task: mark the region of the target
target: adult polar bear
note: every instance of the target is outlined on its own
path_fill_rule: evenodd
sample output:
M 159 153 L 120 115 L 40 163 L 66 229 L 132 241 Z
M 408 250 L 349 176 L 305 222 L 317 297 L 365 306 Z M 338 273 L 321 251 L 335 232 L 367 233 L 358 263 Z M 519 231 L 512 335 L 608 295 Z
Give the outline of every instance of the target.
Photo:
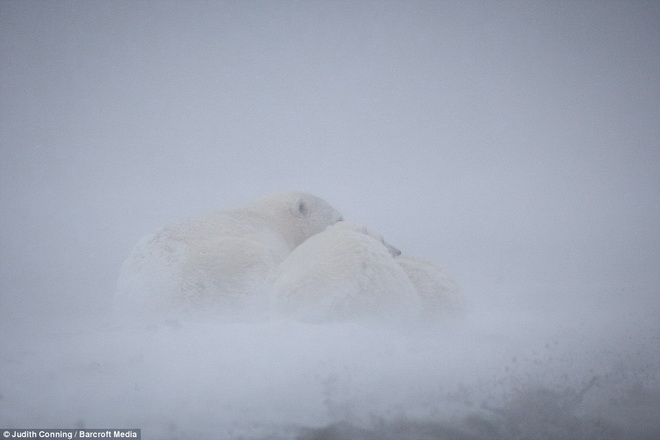
M 329 227 L 324 231 L 310 238 L 299 246 L 280 264 L 275 278 L 276 307 L 282 315 L 305 321 L 318 322 L 353 320 L 383 320 L 388 323 L 435 322 L 442 316 L 461 309 L 463 304 L 459 288 L 447 272 L 432 262 L 408 256 L 400 256 L 401 252 L 384 241 L 383 237 L 359 225 L 345 221 Z
M 387 244 L 381 237 L 362 226 L 347 221 L 343 221 L 310 238 L 295 249 L 279 266 L 275 280 L 276 308 L 285 316 L 309 322 L 320 322 L 354 320 L 383 320 L 389 323 L 408 322 L 420 316 L 421 303 L 414 286 L 404 270 L 393 258 L 402 252 Z
M 271 305 L 269 296 L 273 269 L 301 243 L 342 219 L 341 214 L 322 199 L 307 193 L 289 192 L 264 197 L 244 206 L 218 212 L 192 219 L 164 228 L 142 238 L 123 265 L 118 282 L 115 300 L 115 311 L 121 314 L 175 318 L 190 316 L 217 316 L 231 310 L 255 310 Z

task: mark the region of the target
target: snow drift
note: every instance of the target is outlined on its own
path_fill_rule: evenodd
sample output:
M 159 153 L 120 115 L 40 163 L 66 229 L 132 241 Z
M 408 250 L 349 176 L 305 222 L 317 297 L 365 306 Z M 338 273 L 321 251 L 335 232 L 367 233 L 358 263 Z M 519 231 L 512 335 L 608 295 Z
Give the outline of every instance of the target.
M 654 322 L 657 310 L 652 307 L 594 307 L 584 304 L 563 305 L 561 295 L 542 308 L 527 307 L 523 301 L 500 303 L 485 301 L 473 306 L 465 318 L 424 329 L 404 329 L 354 323 L 307 324 L 287 320 L 203 323 L 169 321 L 157 326 L 117 325 L 110 320 L 62 324 L 45 337 L 4 328 L 0 361 L 0 427 L 138 427 L 145 438 L 344 439 L 515 438 L 651 438 L 660 434 L 660 336 Z

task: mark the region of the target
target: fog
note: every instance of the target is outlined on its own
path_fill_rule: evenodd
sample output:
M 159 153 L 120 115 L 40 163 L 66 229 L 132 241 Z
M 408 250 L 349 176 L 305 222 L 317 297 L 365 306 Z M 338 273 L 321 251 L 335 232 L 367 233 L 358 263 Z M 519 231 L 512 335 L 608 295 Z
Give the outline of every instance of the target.
M 0 428 L 142 428 L 143 438 L 658 438 L 660 430 L 660 152 L 660 4 L 653 2 L 119 1 L 1 1 L 0 18 Z M 294 189 L 322 196 L 348 219 L 370 226 L 406 254 L 432 259 L 453 272 L 469 304 L 465 316 L 424 331 L 346 324 L 312 325 L 283 320 L 263 322 L 174 323 L 153 327 L 118 325 L 108 313 L 121 264 L 141 236 L 191 215 L 234 206 L 266 194 Z

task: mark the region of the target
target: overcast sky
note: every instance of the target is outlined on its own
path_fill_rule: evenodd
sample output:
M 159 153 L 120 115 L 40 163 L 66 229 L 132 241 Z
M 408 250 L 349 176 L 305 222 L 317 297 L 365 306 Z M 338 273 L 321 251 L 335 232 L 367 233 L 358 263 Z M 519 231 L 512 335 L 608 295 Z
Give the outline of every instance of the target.
M 660 2 L 521 1 L 517 2 L 257 1 L 1 1 L 0 12 L 0 316 L 22 320 L 54 312 L 102 311 L 108 305 L 121 264 L 141 235 L 184 217 L 239 204 L 265 194 L 294 188 L 323 196 L 349 219 L 367 224 L 407 254 L 432 258 L 451 269 L 472 300 L 514 290 L 541 297 L 561 291 L 577 298 L 596 293 L 604 298 L 659 297 L 660 269 Z

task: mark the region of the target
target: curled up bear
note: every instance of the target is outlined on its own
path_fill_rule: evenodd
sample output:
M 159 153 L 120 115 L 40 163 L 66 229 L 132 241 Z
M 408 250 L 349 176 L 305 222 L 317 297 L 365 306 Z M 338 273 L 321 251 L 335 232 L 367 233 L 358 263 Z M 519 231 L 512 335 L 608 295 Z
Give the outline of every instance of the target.
M 325 201 L 310 194 L 299 192 L 289 192 L 264 197 L 241 207 L 215 212 L 163 228 L 142 238 L 122 266 L 115 296 L 115 312 L 119 314 L 171 318 L 207 316 L 214 317 L 229 312 L 263 310 L 269 306 L 273 271 L 295 248 L 312 236 L 341 220 L 342 215 Z
M 348 221 L 343 221 L 308 239 L 294 250 L 279 266 L 275 282 L 276 308 L 283 315 L 310 322 L 322 322 L 356 320 L 383 320 L 389 322 L 406 322 L 420 315 L 420 300 L 410 279 L 395 258 L 401 252 L 384 241 L 381 236 L 371 232 L 364 227 Z

